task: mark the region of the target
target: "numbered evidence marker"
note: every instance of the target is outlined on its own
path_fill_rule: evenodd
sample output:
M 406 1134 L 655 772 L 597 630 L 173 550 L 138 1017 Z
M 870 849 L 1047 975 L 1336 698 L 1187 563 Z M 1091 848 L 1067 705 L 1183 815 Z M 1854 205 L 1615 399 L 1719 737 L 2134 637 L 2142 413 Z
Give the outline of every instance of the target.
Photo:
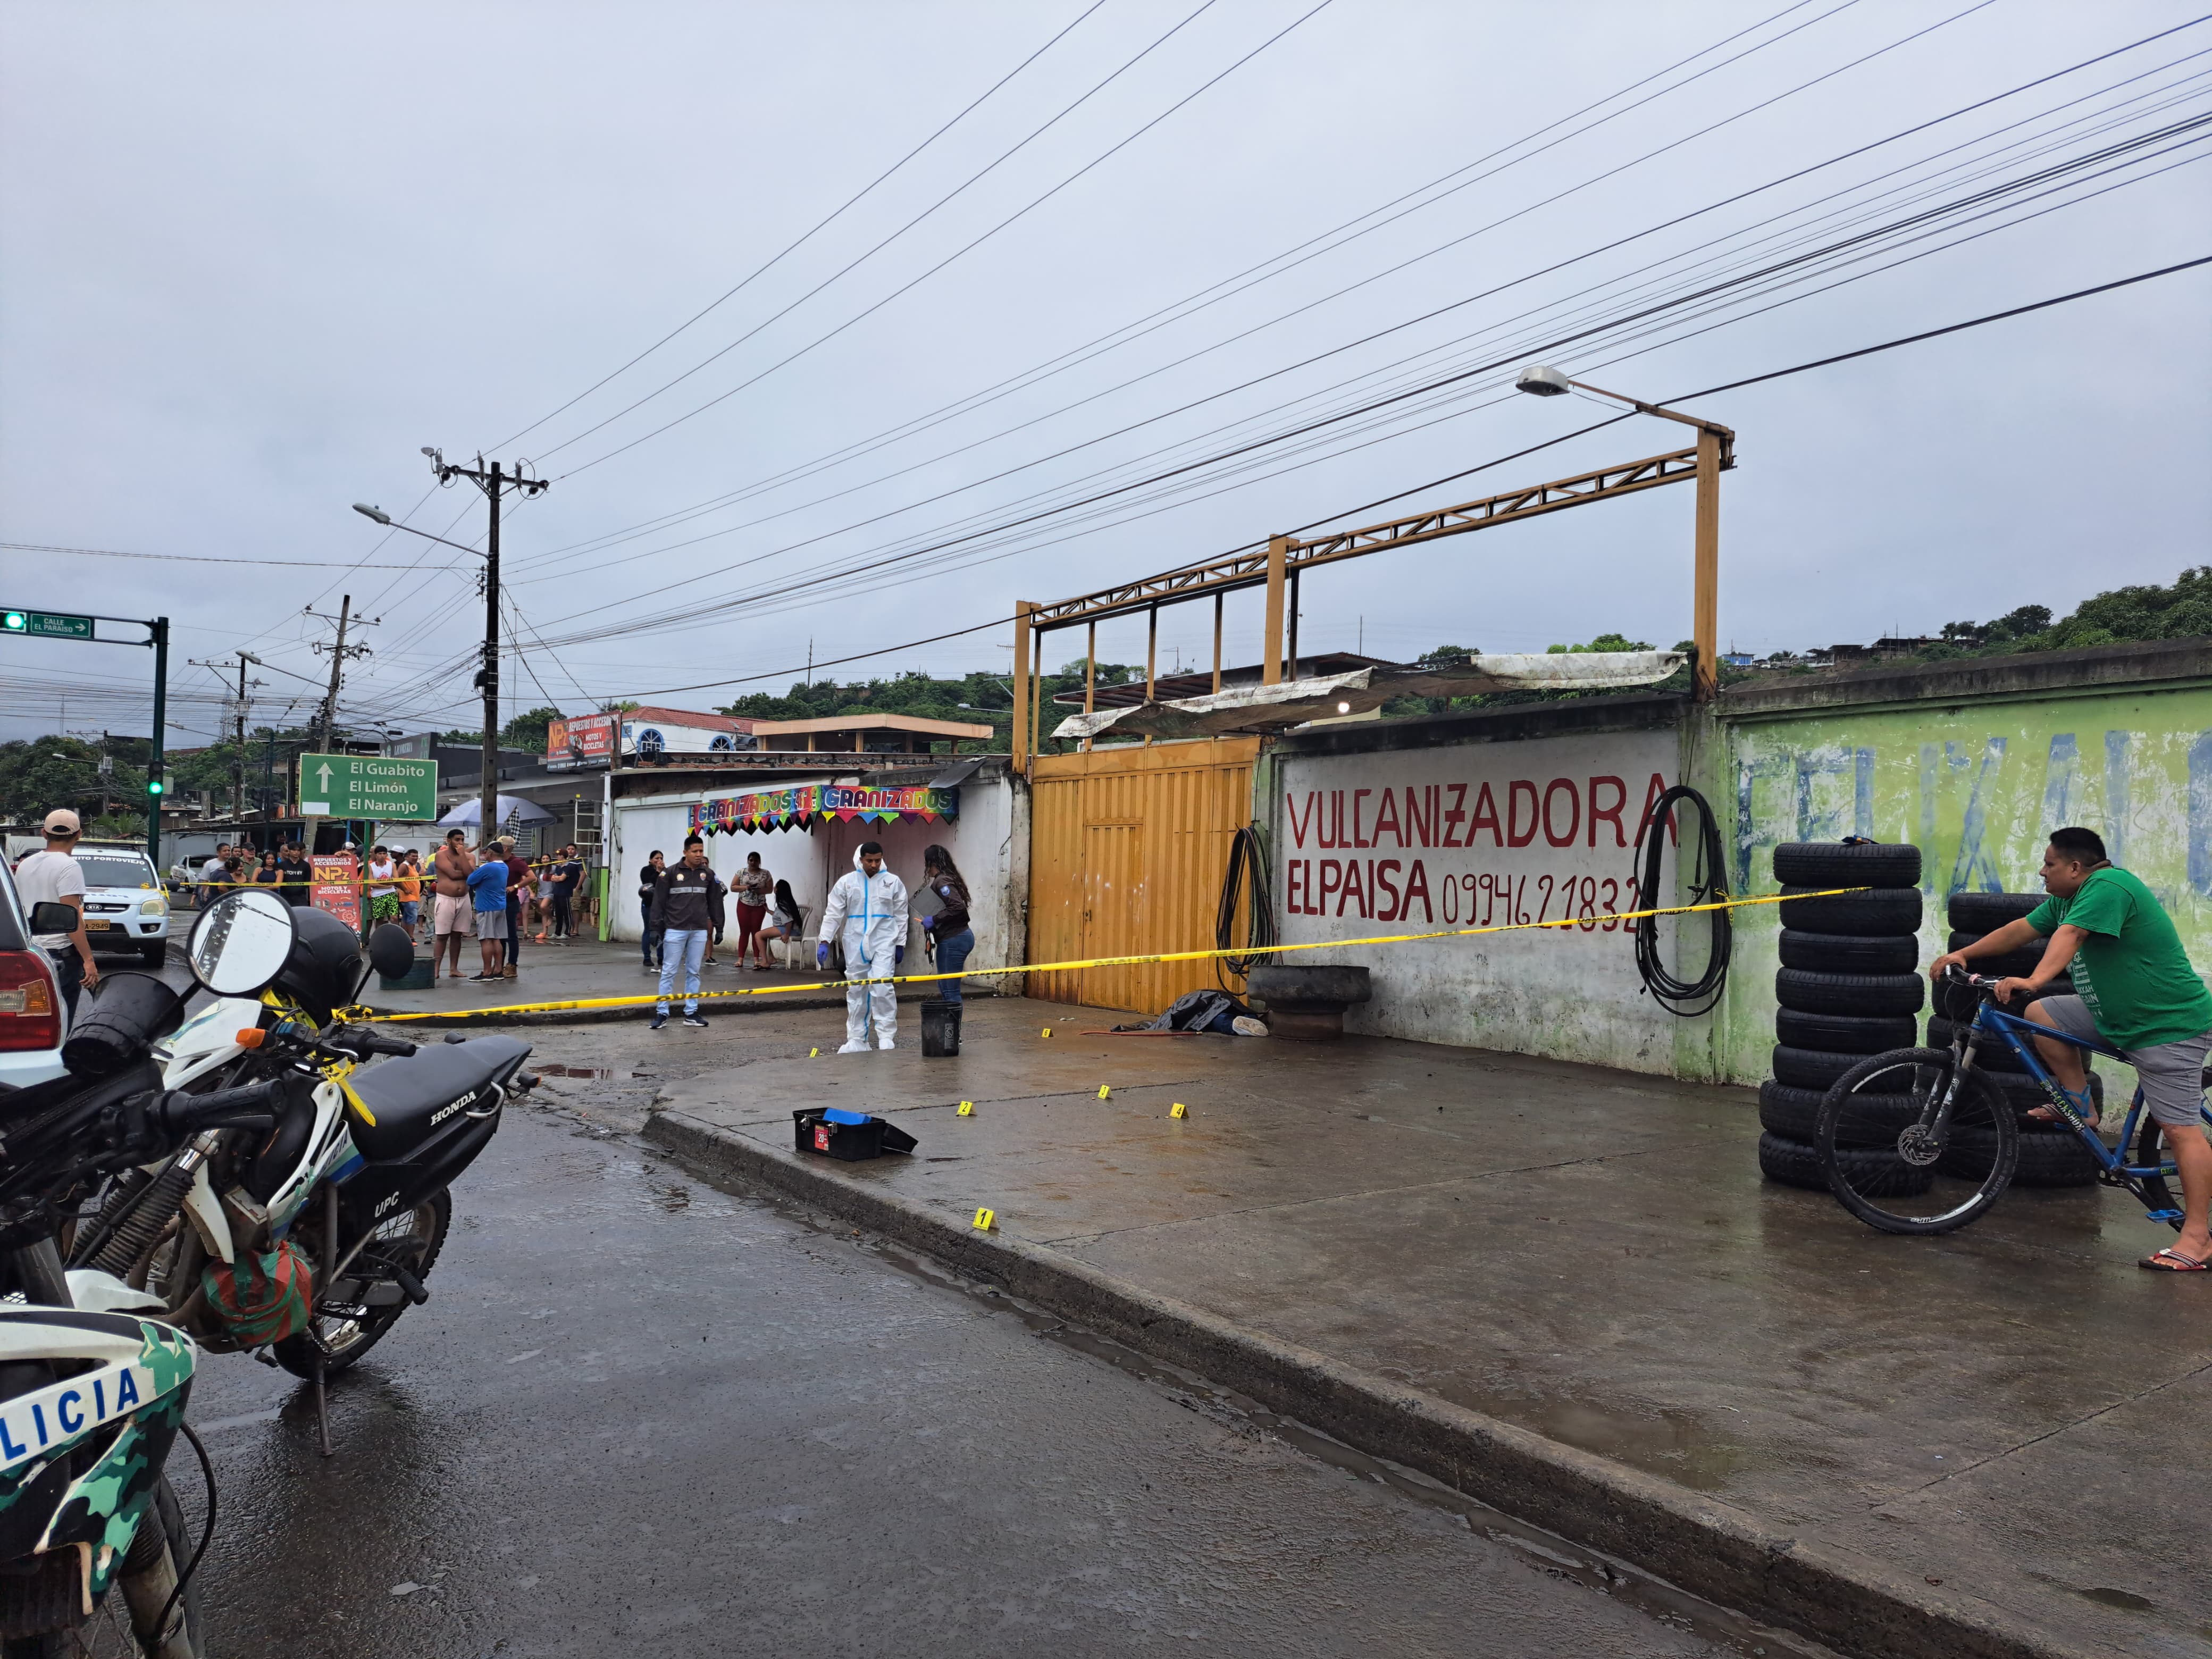
M 1046 1027 L 1042 1029 L 1042 1037 L 1048 1039 L 1052 1034 L 1051 1028 Z
M 974 1111 L 974 1102 L 963 1100 L 958 1103 L 957 1115 L 965 1117 L 972 1115 Z
M 981 1207 L 975 1212 L 972 1225 L 977 1230 L 988 1231 L 995 1230 L 995 1212 L 988 1207 Z
M 811 1049 L 810 1054 L 810 1059 L 815 1058 L 818 1058 L 820 1051 L 818 1047 Z
M 1171 1106 L 1170 1117 L 1176 1119 L 1185 1119 L 1188 1115 L 1187 1106 L 1182 1103 L 1176 1103 Z
M 1109 1085 L 1102 1084 L 1098 1088 L 1097 1097 L 1102 1100 L 1109 1098 Z

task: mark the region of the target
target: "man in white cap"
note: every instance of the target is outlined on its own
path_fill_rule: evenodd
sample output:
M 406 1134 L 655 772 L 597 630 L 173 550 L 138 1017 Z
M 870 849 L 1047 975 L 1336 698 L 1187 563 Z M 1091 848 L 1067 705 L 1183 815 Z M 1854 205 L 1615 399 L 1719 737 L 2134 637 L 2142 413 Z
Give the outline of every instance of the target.
M 76 922 L 71 932 L 34 934 L 33 945 L 47 951 L 53 962 L 68 1019 L 72 1025 L 81 988 L 98 986 L 100 975 L 83 923 L 83 904 L 87 884 L 82 870 L 73 853 L 82 829 L 76 813 L 57 808 L 44 819 L 45 850 L 27 855 L 15 869 L 19 897 L 27 914 L 40 902 L 64 903 L 76 912 Z

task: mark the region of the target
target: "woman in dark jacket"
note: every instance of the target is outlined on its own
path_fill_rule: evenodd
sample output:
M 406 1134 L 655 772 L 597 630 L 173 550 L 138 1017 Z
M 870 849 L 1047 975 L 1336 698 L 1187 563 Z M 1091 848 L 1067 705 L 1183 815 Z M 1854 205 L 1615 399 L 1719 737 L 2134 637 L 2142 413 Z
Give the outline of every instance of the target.
M 937 972 L 957 975 L 971 951 L 975 942 L 969 919 L 970 893 L 949 851 L 940 844 L 931 844 L 924 853 L 924 884 L 942 906 L 937 915 L 924 918 L 924 927 L 930 939 Z M 957 1009 L 962 1005 L 961 979 L 955 977 L 938 981 L 943 999 Z

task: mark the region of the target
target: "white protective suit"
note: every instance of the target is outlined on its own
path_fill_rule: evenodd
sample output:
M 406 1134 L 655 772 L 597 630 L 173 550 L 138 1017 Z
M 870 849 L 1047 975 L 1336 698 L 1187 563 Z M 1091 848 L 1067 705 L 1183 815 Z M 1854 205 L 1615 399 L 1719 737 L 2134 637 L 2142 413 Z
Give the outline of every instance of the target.
M 902 881 L 886 866 L 871 878 L 863 872 L 857 850 L 852 872 L 842 877 L 830 889 L 820 924 L 820 938 L 842 939 L 848 979 L 886 978 L 895 973 L 896 950 L 905 943 L 909 927 L 909 896 Z M 896 1021 L 896 987 L 884 983 L 872 986 L 854 985 L 848 988 L 848 1040 L 840 1053 L 866 1052 L 872 1000 L 878 1048 L 894 1048 Z

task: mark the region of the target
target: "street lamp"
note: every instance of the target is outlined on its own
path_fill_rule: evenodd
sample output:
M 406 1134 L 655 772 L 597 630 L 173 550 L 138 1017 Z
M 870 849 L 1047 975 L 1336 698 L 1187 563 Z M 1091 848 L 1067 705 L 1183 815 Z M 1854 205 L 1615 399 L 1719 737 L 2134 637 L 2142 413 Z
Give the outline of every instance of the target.
M 1517 391 L 1541 397 L 1559 396 L 1577 389 L 1627 404 L 1636 411 L 1689 425 L 1698 429 L 1694 544 L 1693 621 L 1695 695 L 1699 702 L 1710 699 L 1717 690 L 1717 552 L 1719 472 L 1734 465 L 1732 428 L 1576 380 L 1550 365 L 1533 365 L 1522 370 L 1515 385 Z

